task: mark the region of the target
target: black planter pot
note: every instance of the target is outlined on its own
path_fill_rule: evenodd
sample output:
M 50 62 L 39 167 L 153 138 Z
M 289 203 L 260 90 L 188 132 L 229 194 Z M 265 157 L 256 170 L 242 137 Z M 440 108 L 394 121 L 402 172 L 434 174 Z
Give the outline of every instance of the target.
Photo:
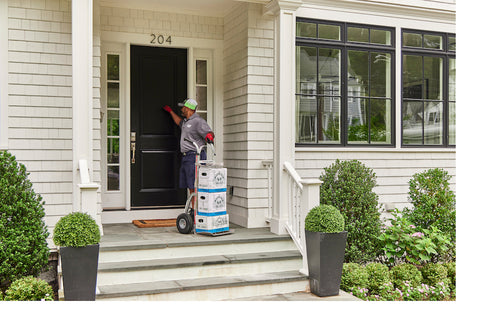
M 347 232 L 333 233 L 329 233 L 313 232 L 305 230 L 306 240 L 308 266 L 311 292 L 318 296 L 331 296 L 340 294 L 339 293 L 347 236 Z
M 62 266 L 63 282 L 65 300 L 70 301 L 95 301 L 99 248 L 99 244 L 82 247 L 60 247 L 60 254 Z

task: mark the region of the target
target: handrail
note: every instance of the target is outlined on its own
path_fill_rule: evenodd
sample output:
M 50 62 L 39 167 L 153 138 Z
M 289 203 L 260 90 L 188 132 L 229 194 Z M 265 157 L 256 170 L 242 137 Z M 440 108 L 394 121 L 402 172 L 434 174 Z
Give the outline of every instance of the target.
M 300 189 L 303 190 L 303 186 L 301 182 L 302 179 L 301 178 L 293 167 L 289 162 L 285 162 L 284 165 L 284 169 L 289 173 L 291 177 L 295 182 Z

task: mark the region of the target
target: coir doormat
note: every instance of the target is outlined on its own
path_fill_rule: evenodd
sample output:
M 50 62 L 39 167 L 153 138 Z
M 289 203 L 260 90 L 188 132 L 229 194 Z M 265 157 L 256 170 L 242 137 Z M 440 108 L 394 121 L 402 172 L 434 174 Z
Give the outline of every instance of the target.
M 132 223 L 138 227 L 141 228 L 165 227 L 172 227 L 176 226 L 176 219 L 151 219 L 149 220 L 133 220 Z

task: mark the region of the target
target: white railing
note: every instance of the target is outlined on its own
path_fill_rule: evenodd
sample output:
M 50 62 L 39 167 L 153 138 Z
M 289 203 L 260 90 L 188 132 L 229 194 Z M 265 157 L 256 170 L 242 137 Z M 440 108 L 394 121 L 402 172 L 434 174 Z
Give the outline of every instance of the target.
M 308 274 L 308 268 L 307 261 L 304 222 L 306 216 L 310 209 L 318 205 L 320 200 L 319 192 L 319 188 L 322 182 L 318 179 L 302 179 L 298 174 L 294 168 L 289 162 L 284 162 L 284 170 L 289 178 L 288 181 L 288 217 L 286 225 L 286 228 L 302 255 L 303 259 L 303 267 L 300 271 L 305 274 Z
M 267 189 L 268 205 L 266 219 L 267 222 L 271 222 L 273 215 L 273 176 L 272 178 L 273 172 L 273 160 L 265 160 L 261 162 L 263 163 L 262 164 L 267 170 L 267 181 L 268 179 Z

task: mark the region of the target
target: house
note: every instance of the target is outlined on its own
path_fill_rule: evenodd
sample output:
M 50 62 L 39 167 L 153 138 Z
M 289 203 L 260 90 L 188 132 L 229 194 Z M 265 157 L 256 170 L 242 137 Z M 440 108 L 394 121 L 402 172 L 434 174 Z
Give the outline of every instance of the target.
M 324 168 L 337 159 L 358 159 L 376 171 L 379 186 L 376 190 L 386 209 L 408 206 L 408 181 L 414 173 L 435 167 L 448 169 L 455 189 L 456 106 L 455 101 L 455 28 L 456 0 L 270 0 L 70 0 L 0 0 L 0 148 L 8 150 L 27 166 L 35 189 L 45 200 L 46 220 L 50 233 L 60 217 L 72 211 L 88 211 L 102 224 L 129 222 L 133 219 L 175 217 L 182 209 L 187 194 L 178 188 L 178 129 L 160 107 L 167 105 L 174 106 L 189 96 L 199 101 L 198 113 L 208 121 L 216 133 L 216 159 L 228 168 L 228 210 L 231 222 L 248 228 L 269 227 L 273 233 L 285 233 L 291 199 L 289 195 L 290 172 L 305 182 L 318 178 Z

